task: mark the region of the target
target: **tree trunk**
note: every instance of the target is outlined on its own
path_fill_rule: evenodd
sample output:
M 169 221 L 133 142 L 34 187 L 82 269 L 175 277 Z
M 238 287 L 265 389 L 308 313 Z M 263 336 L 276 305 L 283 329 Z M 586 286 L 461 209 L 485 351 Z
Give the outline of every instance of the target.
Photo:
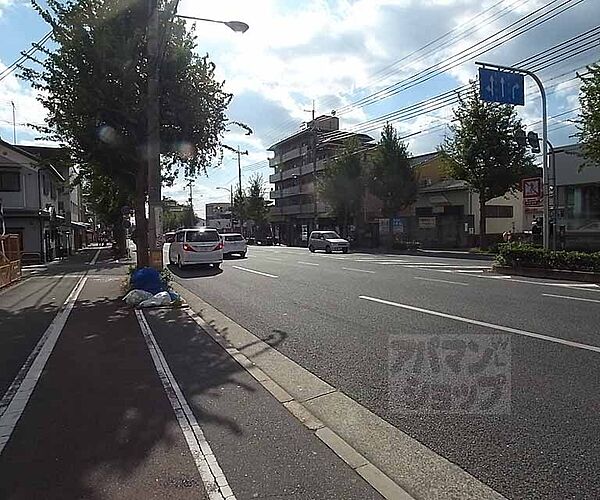
M 148 230 L 148 221 L 146 217 L 146 200 L 147 178 L 147 166 L 143 163 L 138 166 L 136 178 L 135 207 L 136 235 L 135 242 L 136 246 L 137 264 L 138 268 L 149 266 Z
M 479 202 L 480 222 L 480 226 L 479 230 L 480 234 L 480 248 L 486 248 L 486 226 L 485 205 L 486 201 L 480 194 Z
M 115 240 L 116 248 L 115 257 L 120 258 L 126 255 L 126 236 L 125 229 L 123 225 L 123 217 L 121 216 L 116 219 L 113 224 L 113 233 Z

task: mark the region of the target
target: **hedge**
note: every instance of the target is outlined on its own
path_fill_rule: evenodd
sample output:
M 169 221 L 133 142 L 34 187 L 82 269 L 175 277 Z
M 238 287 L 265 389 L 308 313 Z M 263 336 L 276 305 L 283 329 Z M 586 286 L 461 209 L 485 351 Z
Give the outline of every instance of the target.
M 515 267 L 523 267 L 564 270 L 600 272 L 600 252 L 587 253 L 576 251 L 553 251 L 544 249 L 530 244 L 515 243 L 499 244 L 498 254 L 495 261 L 502 266 Z

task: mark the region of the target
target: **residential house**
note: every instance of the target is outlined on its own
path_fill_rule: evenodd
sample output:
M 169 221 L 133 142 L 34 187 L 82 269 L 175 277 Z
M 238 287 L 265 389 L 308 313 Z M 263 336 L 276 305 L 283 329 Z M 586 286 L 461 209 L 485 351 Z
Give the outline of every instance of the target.
M 46 151 L 54 148 L 39 148 L 31 146 L 18 146 L 10 144 L 0 139 L 0 202 L 4 210 L 4 216 L 7 233 L 18 234 L 23 252 L 23 261 L 45 262 L 67 254 L 82 245 L 85 227 L 79 190 L 69 190 L 69 183 L 72 173 L 67 167 L 54 166 L 49 158 L 57 151 Z M 79 234 L 76 239 L 72 223 Z
M 269 161 L 269 166 L 275 169 L 275 173 L 269 176 L 269 181 L 274 184 L 274 188 L 270 193 L 270 198 L 275 201 L 270 212 L 271 220 L 276 236 L 281 242 L 292 245 L 306 245 L 308 234 L 313 230 L 320 228 L 332 228 L 335 221 L 330 218 L 328 205 L 319 199 L 316 190 L 316 180 L 328 162 L 338 154 L 347 140 L 355 137 L 363 146 L 374 140 L 368 135 L 342 131 L 339 128 L 339 117 L 322 115 L 307 123 L 306 128 L 272 145 L 269 150 L 275 154 Z

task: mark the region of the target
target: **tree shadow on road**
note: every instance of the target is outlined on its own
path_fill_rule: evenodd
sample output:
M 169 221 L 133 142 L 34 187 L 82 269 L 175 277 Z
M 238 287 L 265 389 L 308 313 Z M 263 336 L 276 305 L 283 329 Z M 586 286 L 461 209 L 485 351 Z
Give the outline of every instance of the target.
M 139 494 L 151 484 L 152 494 L 162 498 L 187 498 L 194 495 L 192 488 L 203 487 L 153 363 L 133 311 L 117 299 L 117 286 L 113 282 L 101 284 L 111 293 L 92 299 L 78 300 L 46 366 L 25 411 L 0 458 L 0 498 L 84 498 L 93 500 Z M 226 390 L 253 392 L 255 387 L 243 379 L 243 368 L 209 337 L 181 310 L 161 310 L 145 313 L 162 351 L 200 425 L 207 424 L 221 426 L 229 433 L 242 436 L 243 430 L 230 415 L 217 411 L 215 403 Z M 8 387 L 57 311 L 57 306 L 41 305 L 15 310 L 0 310 L 0 395 Z
M 176 276 L 183 279 L 197 278 L 208 277 L 213 277 L 219 275 L 224 271 L 220 268 L 216 268 L 211 266 L 205 265 L 200 265 L 186 266 L 182 269 L 179 269 L 176 265 L 170 264 L 166 267 Z

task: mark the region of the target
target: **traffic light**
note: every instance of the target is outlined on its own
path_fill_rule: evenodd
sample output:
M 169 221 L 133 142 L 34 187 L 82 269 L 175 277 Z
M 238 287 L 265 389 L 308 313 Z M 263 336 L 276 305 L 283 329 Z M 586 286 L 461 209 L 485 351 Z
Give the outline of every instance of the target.
M 530 131 L 527 135 L 527 142 L 531 148 L 532 152 L 535 153 L 540 153 L 541 149 L 540 148 L 540 142 L 538 134 L 532 131 Z
M 515 132 L 515 139 L 518 145 L 526 147 L 527 145 L 527 137 L 525 131 L 522 129 L 517 129 Z

